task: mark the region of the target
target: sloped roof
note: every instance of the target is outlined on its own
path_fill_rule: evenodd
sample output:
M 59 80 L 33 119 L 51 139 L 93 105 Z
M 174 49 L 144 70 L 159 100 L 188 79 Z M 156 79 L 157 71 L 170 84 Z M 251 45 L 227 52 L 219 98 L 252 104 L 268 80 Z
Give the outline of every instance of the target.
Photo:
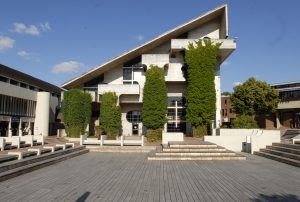
M 220 38 L 226 39 L 228 35 L 227 12 L 227 4 L 225 4 L 212 10 L 173 29 L 135 48 L 118 56 L 103 64 L 94 68 L 87 72 L 64 83 L 62 87 L 66 89 L 78 88 L 83 86 L 84 82 L 92 79 L 106 71 L 108 69 L 114 67 L 132 59 L 160 45 L 189 31 L 195 28 L 204 24 L 205 23 L 214 19 L 221 18 L 221 23 Z

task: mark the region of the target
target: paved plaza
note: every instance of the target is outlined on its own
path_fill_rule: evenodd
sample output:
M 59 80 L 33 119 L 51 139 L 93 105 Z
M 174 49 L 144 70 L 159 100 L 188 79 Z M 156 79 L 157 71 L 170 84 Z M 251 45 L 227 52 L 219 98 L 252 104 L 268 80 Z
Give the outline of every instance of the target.
M 299 168 L 256 156 L 247 155 L 248 160 L 240 161 L 147 161 L 147 154 L 93 153 L 89 153 L 68 160 L 0 183 L 0 201 L 98 201 L 214 201 L 300 201 L 300 172 Z

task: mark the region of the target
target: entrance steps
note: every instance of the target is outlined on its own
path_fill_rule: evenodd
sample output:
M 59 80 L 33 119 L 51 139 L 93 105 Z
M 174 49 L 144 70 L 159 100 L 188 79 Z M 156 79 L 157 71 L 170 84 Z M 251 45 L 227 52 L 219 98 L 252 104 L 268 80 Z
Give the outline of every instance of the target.
M 118 146 L 97 146 L 87 145 L 86 148 L 89 149 L 90 152 L 103 152 L 103 153 L 107 152 L 124 153 L 148 153 L 156 149 L 156 147 L 154 146 L 122 146 L 124 147 Z
M 18 155 L 1 155 L 2 162 L 0 165 L 0 182 L 32 171 L 60 162 L 76 156 L 84 154 L 89 152 L 90 151 L 83 146 L 76 146 L 73 148 L 66 148 L 65 150 L 61 150 L 52 152 L 48 152 L 41 155 L 29 156 L 25 158 L 20 160 L 16 160 L 18 157 Z
M 148 160 L 245 160 L 246 157 L 235 153 L 217 145 L 208 142 L 200 141 L 186 141 L 184 142 L 171 142 L 170 141 L 168 145 L 164 145 L 159 149 L 155 152 L 153 152 L 148 156 Z
M 256 152 L 253 154 L 274 160 L 294 166 L 299 167 L 300 167 L 300 145 L 295 144 L 281 143 L 273 143 L 272 146 L 267 146 L 266 149 L 260 149 L 260 151 Z

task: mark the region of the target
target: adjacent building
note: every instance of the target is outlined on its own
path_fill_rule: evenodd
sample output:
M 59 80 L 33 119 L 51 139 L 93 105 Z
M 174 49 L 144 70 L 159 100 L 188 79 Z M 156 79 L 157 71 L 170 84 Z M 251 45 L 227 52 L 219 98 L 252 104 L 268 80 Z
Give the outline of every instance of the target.
M 233 107 L 230 96 L 228 95 L 229 96 L 222 95 L 221 98 L 221 123 L 225 125 L 230 126 L 232 122 L 236 117 L 236 115 L 233 110 Z
M 287 82 L 274 84 L 271 86 L 279 91 L 279 95 L 280 101 L 278 105 L 276 116 L 276 120 L 275 124 L 277 124 L 277 127 L 288 128 L 300 128 L 300 81 L 297 81 L 293 82 Z
M 61 88 L 21 72 L 1 64 L 0 65 L 0 136 L 21 136 L 25 127 L 30 127 L 29 134 L 42 134 L 47 137 L 50 134 L 56 134 L 55 127 L 56 118 L 59 111 L 60 96 L 62 90 Z
M 187 47 L 189 43 L 193 43 L 200 39 L 210 39 L 215 43 L 220 42 L 221 46 L 219 50 L 215 70 L 216 106 L 215 127 L 221 126 L 221 102 L 220 79 L 220 66 L 230 55 L 236 48 L 236 40 L 228 38 L 228 16 L 227 5 L 223 5 L 211 11 L 171 30 L 101 65 L 63 84 L 62 88 L 69 89 L 78 88 L 90 93 L 93 97 L 93 111 L 92 124 L 98 125 L 99 107 L 101 103 L 101 96 L 107 92 L 114 92 L 118 95 L 120 104 L 122 111 L 122 135 L 128 136 L 137 135 L 142 135 L 145 131 L 141 117 L 141 113 L 143 105 L 143 91 L 145 80 L 145 72 L 149 69 L 151 65 L 155 65 L 163 69 L 165 73 L 165 79 L 168 91 L 168 122 L 165 126 L 164 133 L 183 133 L 187 134 L 191 133 L 191 126 L 186 120 L 185 113 L 186 80 L 183 73 L 184 59 L 184 51 Z

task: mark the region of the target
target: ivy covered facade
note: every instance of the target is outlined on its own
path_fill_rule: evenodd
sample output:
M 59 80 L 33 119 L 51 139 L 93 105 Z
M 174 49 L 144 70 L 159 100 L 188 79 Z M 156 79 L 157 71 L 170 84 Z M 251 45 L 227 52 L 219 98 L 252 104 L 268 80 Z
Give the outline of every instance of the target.
M 221 107 L 220 66 L 236 48 L 236 40 L 228 38 L 228 28 L 227 5 L 223 5 L 180 26 L 159 36 L 154 39 L 111 60 L 88 72 L 64 84 L 63 87 L 67 89 L 80 88 L 91 94 L 93 98 L 92 125 L 99 126 L 99 119 L 101 112 L 98 105 L 101 105 L 103 93 L 114 92 L 118 98 L 118 105 L 121 111 L 121 119 L 120 134 L 125 136 L 142 135 L 146 133 L 146 128 L 143 122 L 143 118 L 148 121 L 143 115 L 145 93 L 144 88 L 146 81 L 146 73 L 154 66 L 160 68 L 163 73 L 166 90 L 166 94 L 161 102 L 162 105 L 167 105 L 165 116 L 156 122 L 164 121 L 162 128 L 164 133 L 180 133 L 188 135 L 192 133 L 192 126 L 187 119 L 186 115 L 187 105 L 187 84 L 186 73 L 188 67 L 185 60 L 185 50 L 188 49 L 189 44 L 194 44 L 201 39 L 208 39 L 214 44 L 220 43 L 215 60 L 215 64 L 212 68 L 210 75 L 213 79 L 212 89 L 214 87 L 213 102 L 209 105 L 213 105 L 214 112 L 208 116 L 215 123 L 215 127 L 220 127 Z M 148 96 L 149 103 L 155 103 L 156 94 L 152 92 L 150 98 Z M 158 87 L 157 90 L 158 94 L 163 91 Z M 146 107 L 151 110 L 151 105 Z

